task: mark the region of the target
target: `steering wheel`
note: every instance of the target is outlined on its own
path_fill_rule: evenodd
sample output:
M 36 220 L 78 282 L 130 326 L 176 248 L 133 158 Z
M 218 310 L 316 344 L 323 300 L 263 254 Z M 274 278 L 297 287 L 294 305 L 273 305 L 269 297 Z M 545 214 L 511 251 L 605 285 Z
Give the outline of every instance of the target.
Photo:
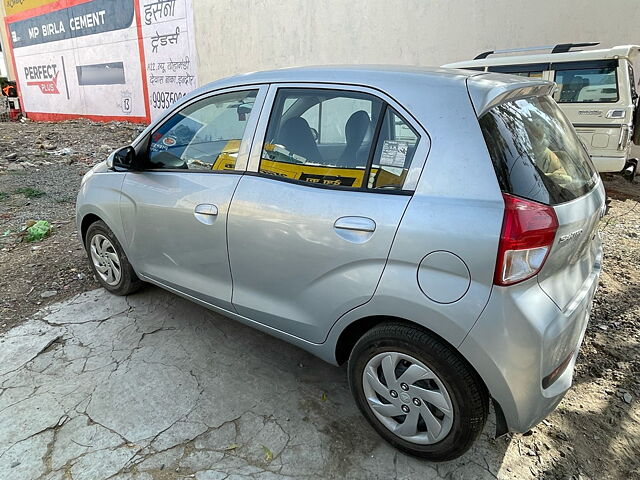
M 319 139 L 319 135 L 318 131 L 314 128 L 310 127 L 310 128 L 314 141 L 317 143 Z

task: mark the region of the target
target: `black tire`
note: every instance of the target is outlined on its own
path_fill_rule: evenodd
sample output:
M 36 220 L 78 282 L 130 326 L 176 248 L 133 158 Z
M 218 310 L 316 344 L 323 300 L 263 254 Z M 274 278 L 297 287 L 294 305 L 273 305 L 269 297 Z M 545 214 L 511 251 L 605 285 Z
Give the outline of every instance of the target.
M 385 440 L 398 449 L 411 455 L 435 461 L 443 461 L 455 459 L 467 451 L 482 432 L 488 414 L 489 398 L 484 384 L 466 361 L 455 349 L 426 331 L 400 323 L 389 323 L 376 326 L 362 336 L 351 352 L 348 364 L 348 377 L 351 390 L 359 409 L 371 425 Z M 392 432 L 373 414 L 365 395 L 362 381 L 364 370 L 368 362 L 378 354 L 391 351 L 406 354 L 420 361 L 437 375 L 447 390 L 453 407 L 453 418 L 450 432 L 437 443 L 422 445 L 405 440 Z
M 136 275 L 126 255 L 116 237 L 113 233 L 103 221 L 96 221 L 88 227 L 85 239 L 85 248 L 90 266 L 95 276 L 103 288 L 116 295 L 122 296 L 130 294 L 140 289 L 143 283 Z M 112 245 L 120 261 L 121 272 L 121 276 L 119 280 L 116 284 L 112 285 L 105 281 L 97 270 L 92 260 L 90 250 L 91 240 L 98 234 L 102 235 L 107 238 Z

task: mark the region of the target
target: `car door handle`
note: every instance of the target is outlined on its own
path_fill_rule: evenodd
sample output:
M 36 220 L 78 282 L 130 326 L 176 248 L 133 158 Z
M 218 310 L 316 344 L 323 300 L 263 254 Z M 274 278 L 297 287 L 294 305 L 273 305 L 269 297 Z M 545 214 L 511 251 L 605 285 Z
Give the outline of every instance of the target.
M 376 222 L 370 218 L 355 216 L 349 216 L 345 217 L 342 217 L 336 220 L 334 224 L 335 229 L 355 231 L 366 232 L 374 232 L 376 228 Z
M 212 225 L 216 219 L 218 214 L 218 210 L 217 206 L 210 204 L 200 204 L 195 207 L 194 211 L 194 215 L 197 220 L 202 223 L 206 225 Z
M 216 206 L 211 204 L 200 204 L 195 207 L 195 214 L 214 216 L 218 215 L 218 210 Z

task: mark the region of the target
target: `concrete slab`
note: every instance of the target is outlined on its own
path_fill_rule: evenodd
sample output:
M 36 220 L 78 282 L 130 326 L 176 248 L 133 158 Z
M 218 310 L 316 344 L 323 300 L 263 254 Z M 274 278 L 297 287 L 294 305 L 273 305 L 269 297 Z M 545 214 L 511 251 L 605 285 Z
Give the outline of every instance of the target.
M 36 318 L 0 337 L 0 478 L 53 479 L 254 479 L 318 478 L 383 479 L 501 478 L 507 440 L 490 440 L 490 427 L 469 453 L 454 462 L 434 464 L 400 454 L 380 439 L 360 415 L 353 402 L 346 381 L 345 369 L 333 367 L 290 345 L 215 314 L 160 289 L 150 287 L 129 298 L 114 297 L 102 290 L 85 293 L 41 312 Z

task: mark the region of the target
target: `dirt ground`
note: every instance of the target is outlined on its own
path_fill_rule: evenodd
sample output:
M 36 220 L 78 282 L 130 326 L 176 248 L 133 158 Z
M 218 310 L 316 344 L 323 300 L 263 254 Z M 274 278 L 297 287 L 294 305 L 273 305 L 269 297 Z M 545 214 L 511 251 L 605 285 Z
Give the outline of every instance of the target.
M 640 283 L 640 184 L 628 184 L 619 177 L 607 176 L 604 181 L 610 200 L 610 208 L 600 227 L 605 247 L 604 266 L 590 324 L 578 360 L 574 385 L 556 410 L 546 420 L 524 435 L 511 435 L 495 440 L 497 444 L 508 442 L 517 447 L 507 449 L 500 478 L 598 479 L 605 478 L 640 478 L 640 355 L 639 307 L 636 288 Z M 25 320 L 42 307 L 98 286 L 89 269 L 84 252 L 77 238 L 74 221 L 75 197 L 83 174 L 94 164 L 104 159 L 110 151 L 129 142 L 140 130 L 139 126 L 121 123 L 99 124 L 83 121 L 59 123 L 4 123 L 0 137 L 0 335 Z M 28 220 L 48 220 L 53 226 L 52 234 L 42 241 L 31 243 L 21 241 L 21 231 Z

